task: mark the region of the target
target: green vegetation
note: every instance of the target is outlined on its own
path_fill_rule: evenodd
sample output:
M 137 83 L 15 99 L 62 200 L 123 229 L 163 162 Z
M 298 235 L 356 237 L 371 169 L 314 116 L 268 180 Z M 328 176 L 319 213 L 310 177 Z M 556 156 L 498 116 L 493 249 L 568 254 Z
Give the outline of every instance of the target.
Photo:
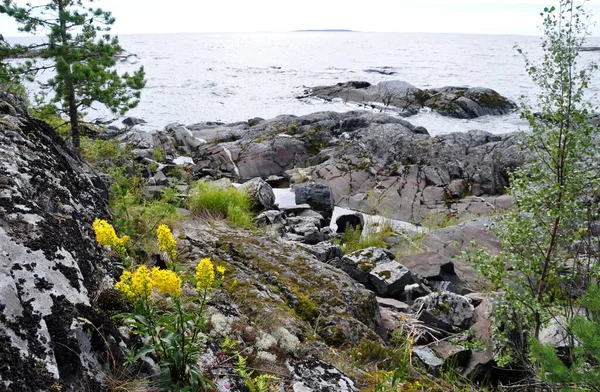
M 573 351 L 572 358 L 573 362 L 569 365 L 565 364 L 564 359 L 559 356 L 555 348 L 551 346 L 542 346 L 537 341 L 533 341 L 531 353 L 534 360 L 539 366 L 537 373 L 542 380 L 547 384 L 562 391 L 580 390 L 585 391 L 600 391 L 600 289 L 592 284 L 581 301 L 584 310 L 570 321 L 569 326 L 575 340 L 579 344 Z
M 207 299 L 211 292 L 220 286 L 225 275 L 225 267 L 215 266 L 208 257 L 199 261 L 193 276 L 189 273 L 181 273 L 174 251 L 176 242 L 169 228 L 163 224 L 157 230 L 157 246 L 172 262 L 169 269 L 148 268 L 144 263 L 134 268 L 133 260 L 123 263 L 129 267 L 124 271 L 115 287 L 132 306 L 134 312 L 118 314 L 115 318 L 121 320 L 131 328 L 132 333 L 141 337 L 142 346 L 130 351 L 127 363 L 134 363 L 142 357 L 153 354 L 161 368 L 160 383 L 163 390 L 184 390 L 193 391 L 204 390 L 212 384 L 199 367 L 199 358 L 205 348 L 204 335 L 206 331 L 205 315 Z M 121 247 L 128 242 L 126 236 L 119 238 L 112 227 L 107 222 L 97 220 L 94 225 L 98 244 Z M 183 291 L 183 287 L 186 283 L 195 289 L 194 295 Z
M 460 222 L 456 215 L 450 212 L 445 213 L 443 212 L 441 213 L 432 213 L 427 215 L 423 220 L 422 225 L 430 230 L 435 230 L 453 226 L 457 225 Z
M 108 175 L 110 183 L 110 206 L 112 214 L 112 221 L 117 231 L 130 237 L 137 249 L 152 252 L 156 251 L 156 246 L 153 238 L 155 229 L 161 224 L 167 224 L 172 227 L 176 226 L 179 218 L 177 208 L 183 206 L 176 190 L 172 188 L 167 188 L 158 199 L 147 200 L 142 193 L 143 183 L 141 173 L 142 166 L 136 163 L 126 147 L 122 147 L 118 141 L 112 140 L 95 140 L 84 137 L 82 141 L 82 150 L 84 158 L 94 168 Z
M 586 320 L 577 316 L 582 305 L 594 309 L 595 305 L 588 300 L 579 301 L 580 295 L 598 280 L 598 252 L 591 245 L 587 222 L 598 220 L 600 184 L 597 162 L 599 129 L 589 121 L 593 110 L 584 95 L 597 65 L 580 66 L 578 55 L 587 35 L 590 18 L 583 8 L 570 0 L 561 0 L 557 7 L 546 8 L 542 11 L 544 36 L 542 43 L 544 54 L 540 63 L 534 63 L 524 53 L 527 71 L 539 87 L 538 105 L 534 108 L 524 103 L 522 107 L 523 118 L 529 122 L 532 131 L 523 134 L 527 157 L 526 163 L 511 174 L 509 194 L 513 197 L 515 208 L 497 219 L 496 233 L 502 244 L 502 251 L 496 256 L 478 248 L 472 255 L 475 268 L 497 289 L 498 304 L 494 307 L 494 337 L 498 341 L 496 358 L 500 364 L 515 363 L 536 374 L 551 385 L 563 385 L 566 390 L 599 390 L 588 386 L 597 373 L 599 347 L 582 334 L 581 325 L 591 331 L 597 328 L 597 317 L 591 316 Z M 558 323 L 567 333 L 561 359 L 565 364 L 562 368 L 558 359 L 550 354 L 554 349 L 539 347 L 540 332 L 552 321 Z M 577 370 L 584 368 L 590 379 L 574 377 Z M 577 342 L 579 338 L 591 344 L 582 350 Z M 568 387 L 560 383 L 571 380 Z M 544 374 L 550 369 L 557 374 Z
M 107 34 L 115 20 L 110 12 L 92 6 L 93 0 L 48 0 L 42 4 L 19 6 L 12 0 L 4 0 L 0 6 L 0 13 L 10 17 L 20 25 L 20 31 L 33 34 L 46 33 L 47 39 L 46 43 L 27 46 L 21 45 L 12 46 L 0 45 L 0 60 L 17 54 L 28 59 L 21 64 L 14 66 L 0 66 L 0 79 L 24 77 L 32 81 L 40 72 L 51 69 L 56 73 L 42 86 L 47 91 L 51 90 L 53 94 L 47 96 L 56 114 L 63 114 L 68 117 L 73 147 L 79 149 L 83 112 L 96 102 L 103 104 L 114 113 L 123 114 L 138 104 L 141 90 L 145 84 L 143 67 L 130 75 L 126 73 L 120 76 L 114 69 L 116 62 L 115 58 L 121 50 L 118 39 Z M 42 64 L 37 62 L 37 58 L 50 61 Z
M 188 199 L 188 205 L 190 210 L 197 214 L 212 218 L 225 219 L 232 225 L 245 228 L 249 228 L 253 227 L 253 223 L 252 202 L 246 192 L 237 189 L 233 187 L 220 187 L 205 181 L 198 181 L 194 185 Z
M 362 228 L 349 226 L 347 227 L 339 240 L 335 240 L 334 242 L 341 246 L 344 253 L 350 253 L 370 247 L 387 248 L 390 246 L 384 240 L 395 233 L 390 222 L 385 220 L 379 230 L 368 229 L 364 235 Z

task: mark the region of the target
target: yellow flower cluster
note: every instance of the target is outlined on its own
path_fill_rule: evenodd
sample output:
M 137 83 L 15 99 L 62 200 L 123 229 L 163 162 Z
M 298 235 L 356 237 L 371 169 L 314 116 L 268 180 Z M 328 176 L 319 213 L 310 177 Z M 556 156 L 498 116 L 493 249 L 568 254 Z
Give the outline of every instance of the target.
M 196 268 L 195 276 L 196 280 L 196 288 L 199 292 L 204 289 L 212 288 L 214 284 L 215 276 L 214 266 L 210 259 L 211 258 L 202 258 Z
M 128 298 L 141 297 L 146 298 L 151 296 L 153 284 L 150 270 L 144 265 L 140 265 L 133 274 L 129 271 L 124 271 L 115 287 Z
M 125 244 L 129 241 L 129 237 L 127 236 L 118 237 L 114 229 L 106 220 L 96 219 L 93 223 L 93 228 L 95 232 L 97 241 L 100 245 L 104 246 L 108 245 L 116 252 L 122 256 L 126 251 Z
M 200 291 L 214 287 L 215 283 L 215 271 L 219 273 L 218 280 L 222 281 L 225 275 L 225 267 L 221 266 L 214 266 L 210 258 L 201 259 L 196 269 L 195 275 L 196 281 L 196 287 L 197 291 Z
M 119 290 L 125 297 L 130 298 L 136 297 L 132 289 L 132 273 L 126 269 L 121 276 L 119 282 L 116 283 L 115 288 Z
M 176 246 L 176 242 L 171 231 L 168 226 L 163 224 L 157 228 L 157 238 L 159 247 L 159 251 L 165 252 L 172 259 L 174 259 L 176 255 L 175 246 Z
M 151 273 L 153 284 L 159 293 L 165 293 L 175 297 L 181 296 L 182 289 L 181 286 L 181 277 L 174 272 L 170 270 L 161 270 L 155 266 Z

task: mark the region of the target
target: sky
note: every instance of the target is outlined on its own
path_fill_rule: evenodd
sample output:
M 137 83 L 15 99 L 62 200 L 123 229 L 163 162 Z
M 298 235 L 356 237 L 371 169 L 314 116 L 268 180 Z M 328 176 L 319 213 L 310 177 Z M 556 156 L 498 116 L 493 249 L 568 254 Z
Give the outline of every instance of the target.
M 112 32 L 116 34 L 137 34 L 203 32 L 279 32 L 303 29 L 347 29 L 371 32 L 414 32 L 525 35 L 539 35 L 540 11 L 546 6 L 558 4 L 557 0 L 334 0 L 98 0 L 93 3 L 106 10 L 112 11 L 116 19 Z M 0 15 L 0 33 L 6 37 L 21 36 L 15 23 L 4 15 Z M 586 7 L 596 16 L 593 20 L 600 20 L 600 0 L 589 0 Z M 592 28 L 593 36 L 600 36 L 600 24 Z M 44 0 L 29 0 L 32 4 L 41 4 Z M 16 0 L 16 4 L 25 4 L 27 0 Z

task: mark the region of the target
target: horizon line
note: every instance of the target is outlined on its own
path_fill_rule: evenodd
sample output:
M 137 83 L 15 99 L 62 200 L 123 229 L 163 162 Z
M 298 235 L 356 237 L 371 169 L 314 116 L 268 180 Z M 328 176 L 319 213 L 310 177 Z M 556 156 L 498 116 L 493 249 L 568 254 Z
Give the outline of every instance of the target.
M 352 33 L 375 34 L 419 34 L 442 35 L 469 35 L 492 36 L 510 36 L 533 37 L 541 37 L 543 35 L 511 33 L 494 33 L 472 32 L 442 32 L 420 31 L 369 31 L 346 29 L 296 29 L 294 30 L 268 31 L 185 31 L 163 32 L 138 32 L 132 33 L 128 32 L 124 33 L 106 32 L 112 36 L 125 36 L 148 35 L 171 35 L 194 34 L 275 34 L 298 33 Z M 18 38 L 39 38 L 46 35 L 36 35 L 29 34 L 23 35 L 4 36 L 5 39 Z M 600 36 L 591 36 L 587 38 L 600 38 Z

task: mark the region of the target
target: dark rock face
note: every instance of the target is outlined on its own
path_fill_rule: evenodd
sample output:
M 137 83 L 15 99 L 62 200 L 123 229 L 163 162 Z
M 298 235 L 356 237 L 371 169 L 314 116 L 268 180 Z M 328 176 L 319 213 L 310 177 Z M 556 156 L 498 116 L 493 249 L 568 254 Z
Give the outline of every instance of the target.
M 310 91 L 309 96 L 330 100 L 336 98 L 374 108 L 383 108 L 394 111 L 403 116 L 410 116 L 418 113 L 421 108 L 427 107 L 445 116 L 466 119 L 470 119 L 486 115 L 499 115 L 508 114 L 516 108 L 515 104 L 495 91 L 487 88 L 475 88 L 447 87 L 422 90 L 404 81 L 384 81 L 372 86 L 367 82 L 353 82 L 341 83 L 331 86 L 321 86 L 315 87 Z
M 303 170 L 308 179 L 331 186 L 337 205 L 361 211 L 366 211 L 410 222 L 422 222 L 430 215 L 445 211 L 462 218 L 475 217 L 508 207 L 511 203 L 502 194 L 508 183 L 508 170 L 517 167 L 522 161 L 517 135 L 497 136 L 481 131 L 472 131 L 441 136 L 432 138 L 415 132 L 414 127 L 392 121 L 381 123 L 370 120 L 386 121 L 382 118 L 363 113 L 359 118 L 368 119 L 368 125 L 362 125 L 349 135 L 348 142 L 328 151 L 328 159 L 319 164 Z
M 481 131 L 475 131 L 430 137 L 423 128 L 414 126 L 400 117 L 361 111 L 345 113 L 321 112 L 299 117 L 293 116 L 281 116 L 249 125 L 247 122 L 205 127 L 198 131 L 185 130 L 194 134 L 201 132 L 208 143 L 179 148 L 191 150 L 195 165 L 192 172 L 196 178 L 223 176 L 243 180 L 259 177 L 265 179 L 271 176 L 286 177 L 292 184 L 310 181 L 329 186 L 336 205 L 415 223 L 423 222 L 430 214 L 451 213 L 462 219 L 481 216 L 510 206 L 510 200 L 502 194 L 508 183 L 507 171 L 520 165 L 523 160 L 519 147 L 519 135 L 494 135 Z M 153 141 L 146 136 L 136 133 L 125 135 L 125 140 L 145 145 Z M 464 94 L 473 98 L 483 99 L 486 91 L 475 90 Z M 412 87 L 399 83 L 395 88 L 412 92 Z
M 307 204 L 312 207 L 315 211 L 323 213 L 323 216 L 331 218 L 334 207 L 334 198 L 330 187 L 322 184 L 302 184 L 294 186 L 295 200 L 296 204 Z
M 495 91 L 487 88 L 475 88 L 446 87 L 438 89 L 425 90 L 428 97 L 422 105 L 429 107 L 435 111 L 443 115 L 455 118 L 470 119 L 488 115 L 501 115 L 508 114 L 516 108 L 515 104 Z
M 359 213 L 354 213 L 350 214 L 345 214 L 338 217 L 335 222 L 337 226 L 336 233 L 343 233 L 349 227 L 355 228 L 362 229 L 364 225 L 364 221 L 363 214 Z
M 145 124 L 147 122 L 146 121 L 140 118 L 132 117 L 126 117 L 122 122 L 125 126 L 130 127 L 141 124 Z
M 411 284 L 413 281 L 411 272 L 401 264 L 394 260 L 394 255 L 387 250 L 372 247 L 360 250 L 345 256 L 339 261 L 332 263 L 337 266 L 358 282 L 362 283 L 371 288 L 376 292 L 378 296 L 392 298 L 400 295 L 403 291 L 406 285 Z
M 254 204 L 254 207 L 258 210 L 269 210 L 274 206 L 275 202 L 275 196 L 272 188 L 270 185 L 260 178 L 255 178 L 243 184 L 240 188 L 246 191 L 251 198 Z
M 101 249 L 96 245 L 91 225 L 94 218 L 107 216 L 105 203 L 93 184 L 103 182 L 97 178 L 93 181 L 83 171 L 58 135 L 44 123 L 29 117 L 23 104 L 11 96 L 0 93 L 0 105 L 14 109 L 0 116 L 0 364 L 0 390 L 21 391 L 49 390 L 53 385 L 69 391 L 100 390 L 98 380 L 94 379 L 93 370 L 99 367 L 99 355 L 96 350 L 105 350 L 95 330 L 79 318 L 88 320 L 108 337 L 117 336 L 108 319 L 94 308 L 94 299 L 102 279 L 101 268 L 111 269 L 102 258 Z

